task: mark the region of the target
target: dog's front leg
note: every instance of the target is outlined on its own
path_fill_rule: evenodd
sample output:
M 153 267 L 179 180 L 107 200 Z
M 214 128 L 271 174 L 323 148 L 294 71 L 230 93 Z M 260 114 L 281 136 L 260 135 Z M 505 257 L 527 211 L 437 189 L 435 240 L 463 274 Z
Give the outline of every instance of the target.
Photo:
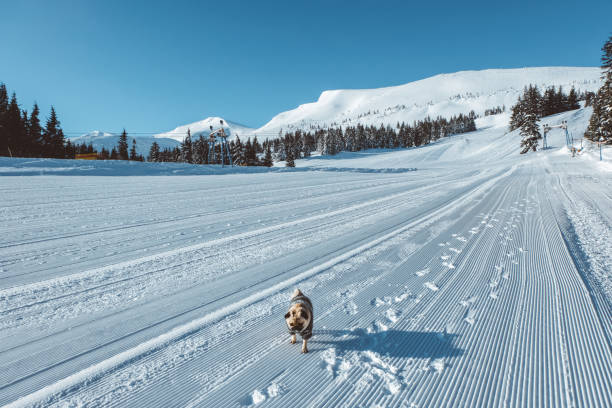
M 307 339 L 303 339 L 302 353 L 308 353 L 307 343 Z
M 290 343 L 293 344 L 297 343 L 296 342 L 296 334 L 292 334 Z

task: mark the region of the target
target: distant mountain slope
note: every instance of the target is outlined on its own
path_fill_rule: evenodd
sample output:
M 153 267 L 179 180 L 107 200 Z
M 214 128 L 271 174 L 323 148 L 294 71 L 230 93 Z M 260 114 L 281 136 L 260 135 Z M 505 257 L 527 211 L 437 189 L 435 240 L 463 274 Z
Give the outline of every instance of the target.
M 429 116 L 434 117 L 439 116 L 448 117 L 473 110 L 482 115 L 486 109 L 505 105 L 508 110 L 516 101 L 525 86 L 529 84 L 535 84 L 542 89 L 551 86 L 562 86 L 567 91 L 573 86 L 580 91 L 596 91 L 600 85 L 600 69 L 593 67 L 541 67 L 537 68 L 503 69 L 491 69 L 479 71 L 465 71 L 449 74 L 443 74 L 398 86 L 375 89 L 341 90 L 324 91 L 316 102 L 304 104 L 293 110 L 280 113 L 256 132 L 263 134 L 277 134 L 279 130 L 304 129 L 362 124 L 389 124 L 394 125 L 398 122 L 408 123 Z
M 110 152 L 112 148 L 116 147 L 120 136 L 116 134 L 98 131 L 93 131 L 80 136 L 70 138 L 71 143 L 76 144 L 92 144 L 95 150 L 99 152 L 103 147 Z M 161 149 L 169 148 L 173 148 L 181 144 L 177 141 L 169 138 L 157 138 L 149 136 L 131 136 L 128 132 L 128 142 L 130 149 L 132 145 L 132 139 L 136 139 L 136 148 L 137 152 L 146 158 L 153 142 L 157 142 Z

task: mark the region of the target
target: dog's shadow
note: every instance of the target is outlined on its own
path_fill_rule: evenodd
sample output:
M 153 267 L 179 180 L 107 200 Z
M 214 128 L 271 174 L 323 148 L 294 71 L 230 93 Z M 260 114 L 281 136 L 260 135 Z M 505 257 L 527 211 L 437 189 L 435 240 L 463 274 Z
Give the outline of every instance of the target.
M 431 358 L 454 357 L 463 354 L 463 350 L 454 346 L 454 342 L 457 335 L 445 333 L 410 331 L 389 330 L 371 333 L 361 328 L 350 330 L 314 330 L 313 335 L 311 351 L 319 351 L 333 346 L 338 352 L 357 351 L 373 351 L 390 357 L 419 358 Z M 324 348 L 318 348 L 318 346 L 323 344 Z

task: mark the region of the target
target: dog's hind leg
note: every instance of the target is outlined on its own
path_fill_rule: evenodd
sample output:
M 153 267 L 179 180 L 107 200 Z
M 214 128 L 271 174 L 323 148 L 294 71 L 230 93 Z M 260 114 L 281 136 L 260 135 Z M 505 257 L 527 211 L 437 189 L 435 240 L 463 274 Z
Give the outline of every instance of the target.
M 307 339 L 303 339 L 302 353 L 308 353 L 307 343 Z
M 295 344 L 296 342 L 296 334 L 292 334 L 290 342 L 291 344 Z

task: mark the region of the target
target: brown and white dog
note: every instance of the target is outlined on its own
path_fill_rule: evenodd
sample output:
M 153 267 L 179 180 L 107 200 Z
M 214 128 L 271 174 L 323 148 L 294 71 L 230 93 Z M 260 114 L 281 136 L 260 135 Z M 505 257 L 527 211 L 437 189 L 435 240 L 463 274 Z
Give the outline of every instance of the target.
M 292 294 L 291 304 L 288 313 L 284 315 L 287 326 L 291 335 L 291 344 L 296 344 L 296 335 L 300 334 L 303 340 L 302 353 L 308 353 L 307 342 L 312 336 L 313 318 L 313 308 L 310 299 L 303 294 L 298 288 Z

